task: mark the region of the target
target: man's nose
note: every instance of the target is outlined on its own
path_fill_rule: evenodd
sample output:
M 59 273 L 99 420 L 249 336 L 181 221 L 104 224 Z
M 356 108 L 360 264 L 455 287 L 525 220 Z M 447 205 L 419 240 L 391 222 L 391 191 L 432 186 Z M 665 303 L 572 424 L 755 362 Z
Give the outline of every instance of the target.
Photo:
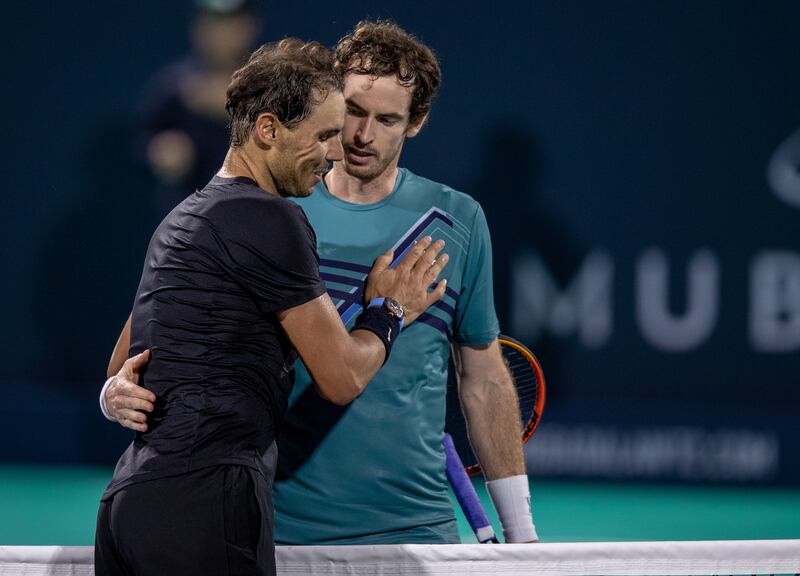
M 339 161 L 343 159 L 343 150 L 341 138 L 339 135 L 328 140 L 329 145 L 325 157 L 327 161 Z
M 373 130 L 374 126 L 373 119 L 369 118 L 364 118 L 360 123 L 355 135 L 357 144 L 362 145 L 370 144 L 373 140 Z

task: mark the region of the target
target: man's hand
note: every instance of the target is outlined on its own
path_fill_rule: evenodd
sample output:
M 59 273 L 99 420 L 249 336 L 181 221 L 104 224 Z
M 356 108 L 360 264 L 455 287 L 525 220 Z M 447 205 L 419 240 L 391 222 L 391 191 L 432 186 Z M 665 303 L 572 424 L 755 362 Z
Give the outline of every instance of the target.
M 148 428 L 146 421 L 148 413 L 153 411 L 156 398 L 155 394 L 143 387 L 138 385 L 141 371 L 148 362 L 150 357 L 149 349 L 126 360 L 120 370 L 106 389 L 104 400 L 105 406 L 109 414 L 113 417 L 124 427 L 140 432 L 145 432 Z
M 447 280 L 440 280 L 434 290 L 428 293 L 428 288 L 433 284 L 449 259 L 447 254 L 439 255 L 444 246 L 444 241 L 440 240 L 433 242 L 430 236 L 426 236 L 414 244 L 395 268 L 389 268 L 393 258 L 393 252 L 390 250 L 377 258 L 368 276 L 365 289 L 365 301 L 369 302 L 376 297 L 389 297 L 399 302 L 405 309 L 404 323 L 406 327 L 412 322 L 425 310 L 444 295 Z

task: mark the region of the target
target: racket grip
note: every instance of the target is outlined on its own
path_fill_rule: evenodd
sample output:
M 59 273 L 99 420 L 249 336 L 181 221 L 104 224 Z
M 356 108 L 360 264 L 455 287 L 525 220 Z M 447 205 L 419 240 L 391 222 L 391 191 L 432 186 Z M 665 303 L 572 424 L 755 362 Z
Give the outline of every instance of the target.
M 456 451 L 450 434 L 445 433 L 443 442 L 446 456 L 446 475 L 458 502 L 477 538 L 480 543 L 498 542 L 492 526 L 461 460 Z

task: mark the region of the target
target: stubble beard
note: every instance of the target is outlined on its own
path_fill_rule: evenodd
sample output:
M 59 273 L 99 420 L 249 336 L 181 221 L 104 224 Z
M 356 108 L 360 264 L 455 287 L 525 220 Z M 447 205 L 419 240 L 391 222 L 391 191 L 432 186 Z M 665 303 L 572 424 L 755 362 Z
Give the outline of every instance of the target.
M 345 158 L 343 162 L 346 172 L 351 176 L 366 183 L 376 179 L 385 173 L 394 158 L 399 154 L 399 150 L 395 150 L 393 153 L 386 156 L 372 155 L 372 161 L 365 165 L 350 165 Z

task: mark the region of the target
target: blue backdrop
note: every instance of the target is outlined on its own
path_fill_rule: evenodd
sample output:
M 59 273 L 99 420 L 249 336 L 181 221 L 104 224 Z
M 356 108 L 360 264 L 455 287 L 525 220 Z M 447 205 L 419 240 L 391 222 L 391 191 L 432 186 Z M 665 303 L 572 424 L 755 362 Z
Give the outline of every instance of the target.
M 417 172 L 472 194 L 483 203 L 493 234 L 498 308 L 504 330 L 533 346 L 543 363 L 551 386 L 545 421 L 528 454 L 531 473 L 545 476 L 800 484 L 795 416 L 800 400 L 800 82 L 797 31 L 800 6 L 797 2 L 584 1 L 485 3 L 375 2 L 277 3 L 264 6 L 265 40 L 294 35 L 332 44 L 362 17 L 390 17 L 428 42 L 440 55 L 445 79 L 426 130 L 406 145 L 403 164 Z M 3 301 L 0 428 L 0 461 L 113 462 L 129 436 L 100 417 L 95 399 L 113 343 L 128 312 L 153 222 L 148 189 L 152 184 L 133 155 L 134 106 L 152 71 L 187 50 L 188 3 L 147 0 L 134 3 L 22 3 L 4 7 L 5 191 L 2 214 Z

